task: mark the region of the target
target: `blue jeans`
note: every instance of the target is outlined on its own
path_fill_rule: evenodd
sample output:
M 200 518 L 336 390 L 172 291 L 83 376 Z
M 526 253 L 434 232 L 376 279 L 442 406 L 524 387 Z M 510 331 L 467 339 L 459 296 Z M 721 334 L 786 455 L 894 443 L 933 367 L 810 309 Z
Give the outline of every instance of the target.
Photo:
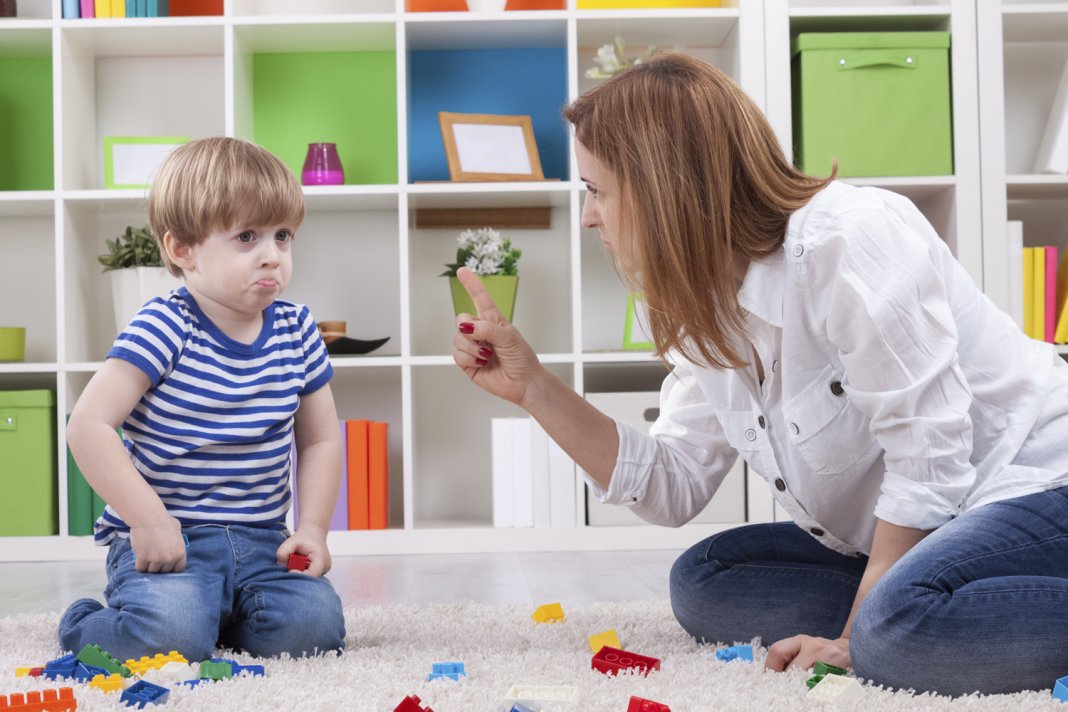
M 990 504 L 968 512 L 937 529 L 906 554 L 879 581 L 860 606 L 851 629 L 850 650 L 854 672 L 863 679 L 892 688 L 932 692 L 956 696 L 978 691 L 985 694 L 1047 689 L 1068 671 L 1068 493 L 1066 487 Z M 670 581 L 672 608 L 683 629 L 706 642 L 746 642 L 759 635 L 765 645 L 798 634 L 837 638 L 846 621 L 867 560 L 832 552 L 791 522 L 747 526 L 717 534 L 686 551 L 673 566 Z
M 192 662 L 210 658 L 217 643 L 261 657 L 273 657 L 285 652 L 294 657 L 344 649 L 345 629 L 340 600 L 329 581 L 290 571 L 276 561 L 276 551 L 287 536 L 281 531 L 240 526 L 211 526 L 184 528 L 189 540 L 186 569 L 180 573 L 141 573 L 136 571 L 134 553 L 128 539 L 115 539 L 110 546 L 106 562 L 108 582 L 104 592 L 108 608 L 93 599 L 80 599 L 71 605 L 61 619 L 58 635 L 62 649 L 78 653 L 86 644 L 97 644 L 120 660 L 176 650 Z

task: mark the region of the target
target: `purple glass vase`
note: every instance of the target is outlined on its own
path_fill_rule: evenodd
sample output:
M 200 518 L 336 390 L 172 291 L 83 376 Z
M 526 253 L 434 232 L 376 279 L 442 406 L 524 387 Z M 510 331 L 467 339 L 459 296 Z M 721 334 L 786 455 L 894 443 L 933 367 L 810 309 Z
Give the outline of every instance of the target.
M 303 165 L 301 179 L 303 185 L 340 185 L 344 183 L 344 173 L 335 143 L 311 143 L 308 147 L 306 158 Z

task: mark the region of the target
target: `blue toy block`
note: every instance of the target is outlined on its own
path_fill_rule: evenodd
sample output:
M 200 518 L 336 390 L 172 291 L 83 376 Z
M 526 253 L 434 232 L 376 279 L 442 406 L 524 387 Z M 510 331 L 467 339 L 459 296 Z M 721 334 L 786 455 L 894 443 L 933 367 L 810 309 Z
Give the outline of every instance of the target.
M 428 675 L 427 680 L 430 681 L 442 678 L 447 678 L 458 681 L 461 676 L 466 676 L 463 662 L 436 662 L 432 664 L 432 672 Z
M 125 705 L 142 709 L 148 704 L 164 704 L 169 696 L 169 689 L 140 680 L 122 692 L 120 699 Z
M 50 679 L 68 678 L 73 677 L 79 663 L 77 656 L 70 654 L 47 662 L 42 674 Z
M 265 668 L 261 665 L 233 665 L 233 673 L 235 677 L 239 676 L 242 673 L 246 673 L 250 676 L 265 676 Z
M 735 660 L 741 660 L 749 662 L 753 662 L 753 653 L 751 645 L 735 645 L 716 652 L 716 656 L 717 660 L 727 662 Z
M 86 664 L 86 663 L 79 662 L 73 673 L 73 677 L 80 681 L 89 682 L 97 675 L 102 675 L 106 677 L 112 673 L 104 668 Z
M 1052 691 L 1052 698 L 1057 700 L 1060 702 L 1068 702 L 1068 675 L 1057 680 Z
M 509 712 L 535 712 L 532 709 L 519 703 L 515 703 L 512 707 Z
M 191 687 L 195 687 L 200 684 L 205 683 L 214 682 L 214 680 L 203 678 L 197 678 L 199 679 L 185 680 L 178 684 L 185 685 Z

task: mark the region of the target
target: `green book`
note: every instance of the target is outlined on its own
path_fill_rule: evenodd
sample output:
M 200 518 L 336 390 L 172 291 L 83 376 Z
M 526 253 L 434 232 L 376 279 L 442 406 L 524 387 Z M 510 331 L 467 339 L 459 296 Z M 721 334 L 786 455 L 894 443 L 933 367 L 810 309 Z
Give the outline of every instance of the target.
M 101 515 L 106 505 L 105 501 L 94 491 L 92 491 L 92 521 L 95 522 Z
M 83 476 L 68 446 L 67 451 L 67 488 L 68 526 L 69 534 L 73 536 L 91 535 L 93 531 L 92 502 L 93 492 Z

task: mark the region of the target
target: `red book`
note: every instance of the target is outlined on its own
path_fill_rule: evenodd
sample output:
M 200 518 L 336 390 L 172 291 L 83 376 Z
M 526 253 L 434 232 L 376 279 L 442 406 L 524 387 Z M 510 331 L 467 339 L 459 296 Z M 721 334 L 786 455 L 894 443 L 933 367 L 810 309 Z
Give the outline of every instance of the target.
M 1054 246 L 1045 246 L 1045 310 L 1044 341 L 1054 344 L 1057 318 L 1057 283 L 1058 249 Z
M 369 489 L 369 520 L 371 529 L 388 529 L 389 513 L 389 460 L 388 423 L 371 422 L 369 426 L 368 451 Z
M 368 452 L 369 422 L 365 420 L 347 420 L 346 425 L 346 448 L 348 487 L 348 529 L 353 530 L 365 530 L 369 528 L 369 461 Z

